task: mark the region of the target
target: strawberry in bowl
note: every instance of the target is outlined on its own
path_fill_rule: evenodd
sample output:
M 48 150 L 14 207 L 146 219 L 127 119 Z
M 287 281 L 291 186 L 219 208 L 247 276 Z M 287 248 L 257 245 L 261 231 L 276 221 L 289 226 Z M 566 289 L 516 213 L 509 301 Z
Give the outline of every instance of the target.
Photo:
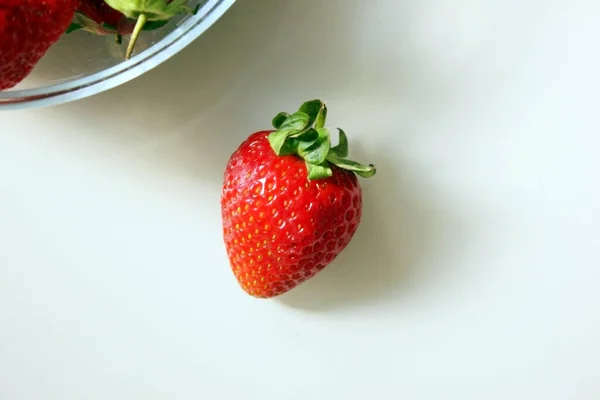
M 77 6 L 77 0 L 0 0 L 0 90 L 12 88 L 28 76 L 39 61 L 54 44 L 60 39 L 71 23 Z
M 38 107 L 59 104 L 87 97 L 122 84 L 152 69 L 183 49 L 211 26 L 234 4 L 236 0 L 218 0 L 209 2 L 202 0 L 154 0 L 150 1 L 132 0 L 0 0 L 0 110 Z M 104 40 L 102 36 L 114 36 L 116 40 Z M 135 62 L 127 62 L 133 56 L 137 58 Z

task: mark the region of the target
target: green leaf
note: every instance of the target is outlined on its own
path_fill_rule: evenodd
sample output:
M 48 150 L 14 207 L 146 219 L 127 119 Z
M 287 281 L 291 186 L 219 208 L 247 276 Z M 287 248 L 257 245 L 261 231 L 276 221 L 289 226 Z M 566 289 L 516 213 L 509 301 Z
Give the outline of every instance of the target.
M 298 154 L 308 162 L 314 164 L 321 164 L 325 161 L 330 150 L 330 134 L 328 130 L 324 128 L 318 129 L 309 129 L 317 133 L 317 138 L 312 141 L 301 141 L 298 146 Z
M 66 29 L 65 34 L 68 34 L 72 32 L 83 28 L 83 26 L 77 23 L 71 23 L 69 27 Z
M 327 160 L 340 168 L 351 171 L 364 178 L 368 178 L 374 176 L 376 172 L 376 168 L 374 164 L 366 165 L 362 164 L 349 160 L 337 158 L 334 154 L 330 153 Z
M 280 149 L 278 155 L 280 156 L 291 155 L 296 155 L 298 152 L 297 148 L 298 148 L 299 141 L 295 138 L 289 137 L 288 138 Z
M 181 13 L 194 14 L 195 10 L 195 7 L 191 9 L 188 5 L 188 0 L 172 0 L 168 1 L 162 0 L 158 0 L 161 2 L 167 4 L 166 9 L 170 11 L 174 15 Z M 151 0 L 145 0 L 147 4 Z
M 305 129 L 309 125 L 309 121 L 310 117 L 304 112 L 298 111 L 289 116 L 280 126 L 278 129 L 283 130 L 292 130 L 301 131 Z
M 150 31 L 155 30 L 162 27 L 167 24 L 170 20 L 160 20 L 156 21 L 149 21 L 143 26 L 142 30 L 146 31 Z
M 127 18 L 136 20 L 144 14 L 146 21 L 159 21 L 168 20 L 179 14 L 191 14 L 195 11 L 187 5 L 188 0 L 105 0 L 105 3 L 112 8 L 124 14 Z
M 298 133 L 294 130 L 280 130 L 270 134 L 268 137 L 268 140 L 273 150 L 277 155 L 281 155 L 282 150 L 288 150 L 284 146 L 286 143 L 286 139 L 293 134 Z
M 290 114 L 289 114 L 285 112 L 281 112 L 275 116 L 272 121 L 272 124 L 274 128 L 279 129 L 284 122 L 284 121 L 290 117 Z
M 319 165 L 313 164 L 306 162 L 307 169 L 308 173 L 308 179 L 313 180 L 324 179 L 332 176 L 333 174 L 332 169 L 324 165 Z
M 310 128 L 296 136 L 293 137 L 297 139 L 301 142 L 314 142 L 319 136 L 318 132 L 314 129 Z
M 315 124 L 315 128 L 319 129 L 320 128 L 324 128 L 327 115 L 327 109 L 326 105 L 322 102 L 322 106 L 317 116 Z
M 316 147 L 315 144 L 319 138 L 319 134 L 314 128 L 310 128 L 299 135 L 297 138 L 299 142 L 298 147 L 299 155 L 305 154 L 305 153 L 310 151 Z
M 324 105 L 321 100 L 312 100 L 304 103 L 302 105 L 299 109 L 299 111 L 304 113 L 308 115 L 309 119 L 307 125 L 307 126 L 311 126 L 317 119 Z
M 308 179 L 322 179 L 332 176 L 334 169 L 333 165 L 366 178 L 375 175 L 376 169 L 374 165 L 366 165 L 346 159 L 349 152 L 348 138 L 343 130 L 338 128 L 339 141 L 336 146 L 331 146 L 331 133 L 325 126 L 328 109 L 324 102 L 320 100 L 311 100 L 302 104 L 297 112 L 290 114 L 282 112 L 273 118 L 272 123 L 277 130 L 268 136 L 269 143 L 276 154 L 281 156 L 292 155 L 303 158 L 307 166 Z
M 339 141 L 338 145 L 332 148 L 331 150 L 336 156 L 340 158 L 344 158 L 348 156 L 348 141 L 347 137 L 345 133 L 342 129 L 338 128 L 339 134 Z

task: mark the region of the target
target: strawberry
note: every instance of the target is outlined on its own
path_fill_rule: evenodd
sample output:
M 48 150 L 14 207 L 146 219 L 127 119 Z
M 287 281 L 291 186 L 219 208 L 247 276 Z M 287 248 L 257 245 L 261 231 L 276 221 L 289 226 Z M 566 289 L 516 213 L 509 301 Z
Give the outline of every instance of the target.
M 369 178 L 376 173 L 374 165 L 363 165 L 346 159 L 348 152 L 348 143 L 345 133 L 339 128 L 339 144 L 332 148 L 329 130 L 324 126 L 327 108 L 319 99 L 304 103 L 294 114 L 280 113 L 273 120 L 274 130 L 259 131 L 249 136 L 231 156 L 225 171 L 221 197 L 223 236 L 231 268 L 240 285 L 249 295 L 260 298 L 271 298 L 287 292 L 313 276 L 330 264 L 350 242 L 360 223 L 362 212 L 362 194 L 357 175 Z
M 81 0 L 73 21 L 68 30 L 69 33 L 80 29 L 98 35 L 115 35 L 115 40 L 117 44 L 122 44 L 122 36 L 132 34 L 136 25 L 136 21 L 128 18 L 125 15 L 109 6 L 104 0 Z M 161 21 L 148 21 L 143 25 L 142 30 L 147 31 L 157 29 L 165 25 L 169 20 Z
M 28 76 L 35 66 L 48 50 L 63 34 L 67 29 L 72 21 L 77 3 L 77 0 L 0 0 L 0 90 L 12 88 Z
M 114 28 L 118 27 L 121 22 L 126 19 L 123 14 L 107 5 L 104 0 L 81 0 L 81 2 L 77 9 L 77 12 L 83 14 L 97 23 Z
M 130 20 L 121 13 L 107 5 L 104 0 L 81 0 L 76 12 L 75 17 L 69 29 L 70 32 L 80 29 L 99 35 L 115 35 L 116 41 L 119 45 L 122 40 L 122 35 L 127 35 L 132 33 L 135 25 L 135 21 Z
M 136 22 L 130 38 L 126 54 L 126 59 L 130 58 L 133 52 L 135 45 L 140 33 L 148 23 L 154 26 L 163 26 L 167 21 L 179 14 L 194 14 L 198 8 L 194 9 L 187 5 L 188 0 L 105 0 L 106 4 L 119 12 L 129 19 L 137 21 Z

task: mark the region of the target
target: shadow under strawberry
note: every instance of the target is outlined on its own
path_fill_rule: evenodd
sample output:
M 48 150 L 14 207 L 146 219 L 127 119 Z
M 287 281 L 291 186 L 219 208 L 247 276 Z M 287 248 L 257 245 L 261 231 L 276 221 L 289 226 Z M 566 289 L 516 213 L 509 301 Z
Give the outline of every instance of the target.
M 442 207 L 437 206 L 433 195 L 424 184 L 411 175 L 406 164 L 391 160 L 382 148 L 381 153 L 364 155 L 359 153 L 358 157 L 376 157 L 379 171 L 377 179 L 363 181 L 363 215 L 361 223 L 352 243 L 337 258 L 334 262 L 315 277 L 276 299 L 283 304 L 295 308 L 320 312 L 342 308 L 363 307 L 384 302 L 393 303 L 407 298 L 410 292 L 424 288 L 436 271 L 432 267 L 441 263 L 435 258 L 437 237 L 459 230 L 450 215 L 442 214 Z

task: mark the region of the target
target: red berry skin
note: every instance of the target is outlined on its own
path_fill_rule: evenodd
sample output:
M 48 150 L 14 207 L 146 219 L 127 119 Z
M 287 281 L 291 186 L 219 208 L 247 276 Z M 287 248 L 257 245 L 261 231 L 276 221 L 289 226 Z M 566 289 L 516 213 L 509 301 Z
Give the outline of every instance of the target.
M 74 0 L 0 0 L 0 90 L 12 88 L 30 74 L 35 66 L 48 50 L 63 34 L 71 23 L 78 2 Z
M 277 156 L 270 146 L 267 137 L 271 131 L 261 131 L 250 136 L 232 155 L 226 168 L 221 199 L 224 241 L 232 270 L 242 288 L 252 296 L 260 298 L 271 298 L 287 292 L 313 276 L 330 264 L 350 242 L 360 223 L 362 210 L 362 192 L 357 178 L 354 173 L 332 166 L 333 176 L 320 180 L 308 180 L 307 171 L 304 160 L 296 156 Z
M 78 13 L 88 18 L 91 21 L 84 21 L 78 20 L 77 22 L 82 24 L 84 29 L 92 33 L 99 35 L 108 35 L 115 34 L 126 35 L 132 33 L 135 25 L 135 21 L 128 20 L 122 13 L 112 8 L 106 4 L 104 0 L 81 0 L 77 10 Z
M 98 23 L 104 23 L 116 27 L 124 16 L 119 12 L 110 7 L 102 0 L 81 0 L 77 10 L 79 12 Z

